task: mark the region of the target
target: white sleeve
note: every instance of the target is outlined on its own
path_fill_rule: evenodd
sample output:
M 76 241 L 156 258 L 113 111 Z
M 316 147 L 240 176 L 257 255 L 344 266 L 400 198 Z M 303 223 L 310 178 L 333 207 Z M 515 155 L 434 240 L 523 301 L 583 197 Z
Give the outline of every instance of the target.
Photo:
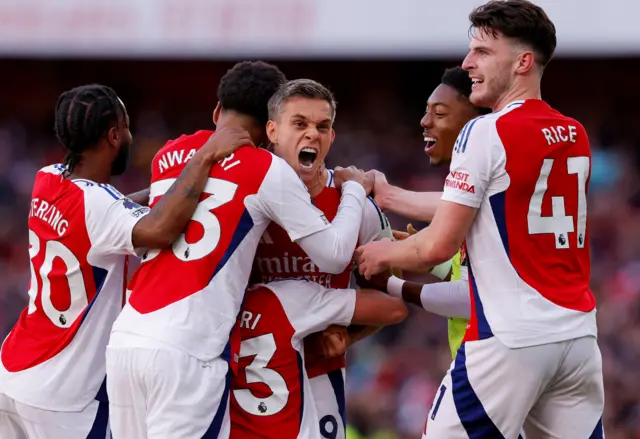
M 101 254 L 129 254 L 137 256 L 132 243 L 132 231 L 137 222 L 149 212 L 149 208 L 138 205 L 127 198 L 110 185 L 100 184 L 77 183 L 84 191 L 86 225 L 92 247 L 92 251 Z
M 428 311 L 445 317 L 470 318 L 470 309 L 471 307 L 469 285 L 467 281 L 457 280 L 458 281 L 442 282 L 423 285 L 420 297 L 423 308 Z
M 315 264 L 321 272 L 336 274 L 341 273 L 351 261 L 358 237 L 366 195 L 362 186 L 354 182 L 346 182 L 342 187 L 341 201 L 337 214 L 332 223 L 327 220 L 323 212 L 313 206 L 309 193 L 297 174 L 284 160 L 274 156 L 272 166 L 259 192 L 260 209 L 266 217 L 274 221 L 287 232 L 291 240 L 299 244 Z
M 295 330 L 295 337 L 301 339 L 310 334 L 321 331 L 333 324 L 344 326 L 350 325 L 355 311 L 356 297 L 356 291 L 352 289 L 329 289 L 319 284 L 303 279 L 272 282 L 267 285 L 277 296 L 285 311 L 290 322 Z
M 361 225 L 366 193 L 360 184 L 350 181 L 342 184 L 342 191 L 341 200 L 336 217 L 332 220 L 331 227 L 298 240 L 299 245 L 322 272 L 336 274 L 343 272 L 353 259 L 353 255 L 358 241 L 358 235 Z
M 479 117 L 467 123 L 460 133 L 455 143 L 449 174 L 445 182 L 442 200 L 453 202 L 475 208 L 479 208 L 494 177 L 494 172 L 498 167 L 500 160 L 504 160 L 504 154 L 499 153 L 501 148 L 495 126 L 495 119 L 491 117 Z
M 364 206 L 362 223 L 360 227 L 358 243 L 362 245 L 385 238 L 393 239 L 392 230 L 389 221 L 379 207 L 371 197 L 367 197 L 367 201 Z
M 460 268 L 460 280 L 467 282 L 468 282 L 469 278 L 468 273 L 468 267 L 464 265 L 461 265 Z
M 288 234 L 291 240 L 295 242 L 307 236 L 328 228 L 330 224 L 323 212 L 313 205 L 310 196 L 306 187 L 294 170 L 282 159 L 274 155 L 272 163 L 258 194 L 261 206 L 265 215 L 283 228 Z

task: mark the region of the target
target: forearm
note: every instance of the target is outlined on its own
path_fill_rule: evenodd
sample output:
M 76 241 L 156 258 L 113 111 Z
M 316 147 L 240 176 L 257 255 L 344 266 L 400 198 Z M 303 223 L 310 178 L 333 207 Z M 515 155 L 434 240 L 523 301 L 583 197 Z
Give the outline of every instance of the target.
M 403 189 L 396 186 L 389 185 L 387 189 L 377 198 L 380 202 L 381 209 L 393 212 L 408 218 L 421 221 L 431 221 L 434 216 L 441 197 L 441 192 L 416 192 Z
M 200 196 L 205 185 L 213 162 L 196 153 L 189 162 L 180 175 L 168 190 L 151 210 L 149 214 L 138 223 L 133 232 L 133 245 L 137 248 L 163 248 L 172 244 L 184 229 L 196 209 Z
M 135 203 L 140 205 L 143 206 L 148 206 L 149 202 L 150 189 L 146 187 L 146 189 L 127 195 L 127 199 L 128 198 Z
M 461 243 L 459 243 L 447 236 L 441 236 L 434 232 L 431 226 L 426 228 L 406 239 L 393 243 L 388 254 L 384 255 L 384 260 L 387 266 L 392 267 L 406 271 L 423 271 L 447 262 L 456 252 L 459 248 Z
M 362 213 L 366 197 L 364 189 L 357 182 L 343 185 L 341 202 L 337 214 L 330 227 L 299 240 L 297 242 L 314 263 L 320 271 L 333 274 L 340 274 L 351 262 L 357 241 L 362 218 Z
M 446 317 L 469 318 L 470 314 L 470 298 L 468 282 L 464 281 L 439 282 L 428 284 L 420 284 L 412 282 L 404 282 L 396 278 L 390 278 L 388 284 L 388 291 L 390 295 L 397 297 L 401 295 L 403 300 L 413 304 L 419 306 L 428 311 Z

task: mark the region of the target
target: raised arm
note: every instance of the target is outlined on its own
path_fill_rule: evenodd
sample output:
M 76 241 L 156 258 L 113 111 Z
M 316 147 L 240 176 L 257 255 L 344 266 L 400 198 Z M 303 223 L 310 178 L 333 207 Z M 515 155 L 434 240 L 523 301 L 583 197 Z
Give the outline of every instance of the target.
M 288 234 L 291 240 L 299 244 L 320 271 L 335 274 L 341 273 L 351 263 L 358 236 L 367 192 L 362 186 L 367 186 L 371 190 L 373 186 L 373 177 L 368 177 L 361 171 L 354 168 L 336 168 L 335 174 L 336 187 L 343 189 L 341 201 L 337 214 L 332 223 L 328 221 L 322 211 L 313 206 L 307 190 L 293 169 L 281 159 L 274 157 L 272 166 L 273 172 L 261 190 L 260 197 L 266 216 L 282 227 Z
M 242 146 L 252 145 L 251 137 L 246 131 L 235 128 L 223 128 L 214 133 L 191 159 L 181 174 L 161 199 L 154 206 L 147 215 L 136 224 L 132 233 L 132 243 L 135 248 L 163 248 L 172 244 L 184 229 L 196 209 L 201 194 L 210 172 L 211 167 L 214 163 Z
M 394 185 L 389 184 L 384 174 L 378 171 L 374 170 L 375 178 L 374 194 L 375 200 L 382 210 L 386 211 L 390 211 L 410 219 L 428 222 L 432 220 L 439 204 L 442 194 L 441 192 L 418 192 L 406 190 Z

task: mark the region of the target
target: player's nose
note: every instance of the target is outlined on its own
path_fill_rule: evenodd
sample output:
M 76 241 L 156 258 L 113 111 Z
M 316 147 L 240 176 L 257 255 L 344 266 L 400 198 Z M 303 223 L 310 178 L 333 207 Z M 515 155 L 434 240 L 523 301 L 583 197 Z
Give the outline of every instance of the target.
M 471 52 L 469 52 L 464 59 L 461 66 L 463 70 L 470 71 L 475 67 L 475 64 L 473 56 Z
M 433 124 L 433 119 L 428 111 L 427 113 L 425 113 L 420 122 L 421 127 L 426 128 L 431 128 Z
M 317 138 L 319 133 L 318 132 L 317 128 L 314 126 L 309 126 L 305 132 L 305 136 L 309 139 L 313 140 Z

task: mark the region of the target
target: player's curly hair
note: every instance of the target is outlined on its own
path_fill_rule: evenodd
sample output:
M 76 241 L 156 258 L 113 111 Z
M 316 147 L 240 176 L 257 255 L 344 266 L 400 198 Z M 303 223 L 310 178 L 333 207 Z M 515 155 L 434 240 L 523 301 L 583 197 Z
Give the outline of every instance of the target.
M 82 152 L 96 145 L 102 136 L 106 134 L 110 128 L 117 125 L 119 117 L 124 117 L 125 110 L 120 100 L 114 90 L 107 86 L 98 84 L 92 84 L 77 87 L 62 93 L 59 97 L 56 105 L 54 130 L 58 139 L 68 151 L 64 161 L 66 172 L 70 174 L 81 159 Z
M 441 78 L 441 83 L 447 85 L 455 90 L 463 97 L 468 100 L 472 90 L 472 82 L 467 71 L 463 70 L 459 65 L 445 70 Z M 487 114 L 491 112 L 491 109 L 480 107 L 475 107 L 474 107 L 478 114 Z
M 276 66 L 260 61 L 245 61 L 236 64 L 222 77 L 218 89 L 218 99 L 223 110 L 230 110 L 254 117 L 261 126 L 265 126 L 268 119 L 268 112 L 267 105 L 270 98 L 286 80 L 285 76 Z
M 555 26 L 542 8 L 527 0 L 492 0 L 472 10 L 469 16 L 471 24 L 470 32 L 472 33 L 476 30 L 487 32 L 495 37 L 498 32 L 509 38 L 530 46 L 535 53 L 536 61 L 544 68 L 553 56 L 557 43 Z

